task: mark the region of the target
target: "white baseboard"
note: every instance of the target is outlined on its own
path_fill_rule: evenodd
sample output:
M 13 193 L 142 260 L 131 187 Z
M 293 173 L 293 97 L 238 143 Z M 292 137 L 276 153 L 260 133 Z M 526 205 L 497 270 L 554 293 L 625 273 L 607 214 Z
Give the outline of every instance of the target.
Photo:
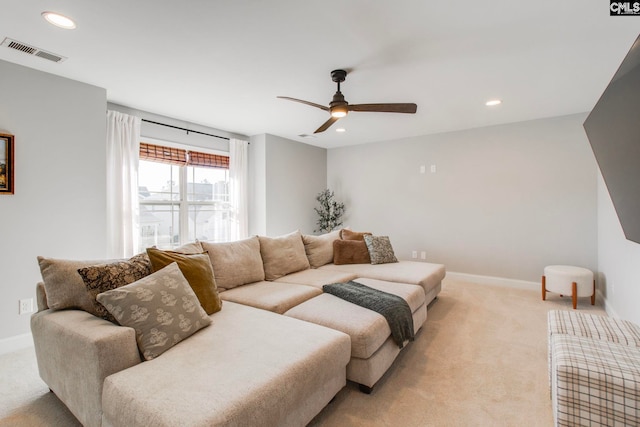
M 33 339 L 31 333 L 28 333 L 20 335 L 3 339 L 0 339 L 0 355 L 9 353 L 26 348 L 33 346 Z
M 461 281 L 484 285 L 495 285 L 518 288 L 534 289 L 539 290 L 541 285 L 540 283 L 521 280 L 479 275 L 468 274 L 466 273 L 451 272 L 447 271 L 444 283 L 446 284 L 447 279 L 452 280 Z

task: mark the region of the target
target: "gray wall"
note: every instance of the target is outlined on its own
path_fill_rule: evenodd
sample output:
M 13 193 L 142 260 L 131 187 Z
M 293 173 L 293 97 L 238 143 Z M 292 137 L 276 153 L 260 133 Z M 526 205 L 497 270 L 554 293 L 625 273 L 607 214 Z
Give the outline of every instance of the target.
M 316 195 L 325 188 L 327 179 L 327 155 L 325 149 L 267 134 L 262 136 L 252 137 L 250 149 L 250 166 L 252 178 L 250 201 L 250 233 L 275 236 L 291 232 L 297 229 L 306 234 L 312 234 L 316 224 L 316 215 L 314 211 Z
M 0 246 L 1 295 L 0 302 L 0 339 L 29 333 L 29 315 L 18 315 L 18 299 L 35 298 L 35 285 L 41 278 L 36 259 L 37 255 L 62 258 L 90 259 L 103 258 L 106 252 L 105 216 L 106 198 L 106 177 L 105 141 L 106 135 L 106 90 L 6 62 L 0 61 L 0 132 L 15 134 L 15 195 L 0 195 L 0 234 L 3 242 Z
M 545 265 L 556 264 L 580 265 L 595 270 L 597 266 L 597 191 L 596 164 L 582 127 L 585 114 L 569 116 L 418 137 L 402 140 L 328 150 L 328 185 L 346 204 L 347 213 L 345 223 L 354 229 L 389 236 L 398 257 L 410 259 L 413 251 L 426 251 L 427 261 L 445 264 L 448 271 L 538 282 Z M 436 173 L 430 173 L 431 165 L 435 165 Z M 427 173 L 419 173 L 423 164 Z
M 248 201 L 249 209 L 248 217 L 250 235 L 266 235 L 267 226 L 266 205 L 267 205 L 266 194 L 267 185 L 266 180 L 266 154 L 267 146 L 266 139 L 267 135 L 263 134 L 251 137 L 249 148 L 249 203 Z
M 640 311 L 637 306 L 640 301 L 640 245 L 626 239 L 619 220 L 603 179 L 600 174 L 598 182 L 598 269 L 600 273 L 599 282 L 600 290 L 606 297 L 606 308 L 608 313 L 616 317 L 620 317 L 640 324 Z

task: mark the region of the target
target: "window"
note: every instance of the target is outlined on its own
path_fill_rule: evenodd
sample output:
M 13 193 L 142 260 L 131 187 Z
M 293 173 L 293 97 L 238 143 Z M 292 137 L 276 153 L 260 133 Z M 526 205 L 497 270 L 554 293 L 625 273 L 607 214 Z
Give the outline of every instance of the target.
M 140 213 L 140 250 L 152 246 L 169 249 L 195 240 L 219 242 L 230 240 L 231 207 L 229 203 L 229 157 L 225 156 L 145 143 L 141 143 L 138 178 Z

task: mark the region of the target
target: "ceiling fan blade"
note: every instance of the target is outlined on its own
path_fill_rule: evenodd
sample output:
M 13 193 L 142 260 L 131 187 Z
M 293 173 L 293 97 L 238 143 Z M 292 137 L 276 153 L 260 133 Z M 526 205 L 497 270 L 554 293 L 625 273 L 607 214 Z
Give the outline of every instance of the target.
M 417 105 L 413 103 L 382 103 L 378 104 L 357 104 L 348 106 L 349 111 L 368 112 L 384 112 L 405 113 L 409 113 L 414 114 L 417 110 Z
M 289 97 L 281 96 L 279 96 L 276 98 L 288 100 L 304 104 L 315 107 L 321 109 L 325 111 L 329 111 L 329 108 L 325 106 L 308 101 L 298 99 Z
M 338 120 L 340 119 L 336 117 L 330 117 L 329 120 L 328 120 L 315 131 L 314 134 L 317 133 L 323 132 L 327 129 L 334 123 Z

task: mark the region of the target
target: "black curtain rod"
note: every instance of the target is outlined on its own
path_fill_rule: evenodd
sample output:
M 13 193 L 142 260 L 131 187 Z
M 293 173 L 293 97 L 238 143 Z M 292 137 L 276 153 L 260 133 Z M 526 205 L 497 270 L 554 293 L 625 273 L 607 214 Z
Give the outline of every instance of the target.
M 185 131 L 186 131 L 188 135 L 190 133 L 194 133 L 208 136 L 222 139 L 226 140 L 230 140 L 230 138 L 221 136 L 193 130 L 188 129 L 176 126 L 166 124 L 149 120 L 145 119 L 142 119 L 143 122 L 147 122 L 149 123 L 167 127 Z

